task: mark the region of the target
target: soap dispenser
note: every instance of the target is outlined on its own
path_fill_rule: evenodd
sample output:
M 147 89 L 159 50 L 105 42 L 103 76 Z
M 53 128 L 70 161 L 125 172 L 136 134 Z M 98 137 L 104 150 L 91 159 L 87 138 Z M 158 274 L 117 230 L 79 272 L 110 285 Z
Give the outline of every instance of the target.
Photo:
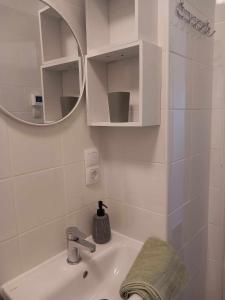
M 98 244 L 104 244 L 110 241 L 111 237 L 111 230 L 109 218 L 108 214 L 106 213 L 105 212 L 104 208 L 109 208 L 102 202 L 104 201 L 98 201 L 98 208 L 97 213 L 93 218 L 93 233 L 92 231 L 93 236 L 93 240 Z

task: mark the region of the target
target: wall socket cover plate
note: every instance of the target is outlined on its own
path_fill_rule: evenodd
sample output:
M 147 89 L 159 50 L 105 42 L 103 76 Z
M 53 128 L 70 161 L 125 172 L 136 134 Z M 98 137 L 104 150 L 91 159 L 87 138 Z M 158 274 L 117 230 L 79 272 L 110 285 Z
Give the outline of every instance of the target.
M 94 148 L 89 148 L 91 149 L 87 149 L 84 151 L 85 165 L 86 168 L 92 167 L 98 165 L 99 165 L 99 153 L 98 149 Z
M 95 184 L 99 181 L 100 175 L 100 168 L 97 164 L 97 166 L 93 166 L 93 167 L 86 168 L 86 185 L 90 185 Z

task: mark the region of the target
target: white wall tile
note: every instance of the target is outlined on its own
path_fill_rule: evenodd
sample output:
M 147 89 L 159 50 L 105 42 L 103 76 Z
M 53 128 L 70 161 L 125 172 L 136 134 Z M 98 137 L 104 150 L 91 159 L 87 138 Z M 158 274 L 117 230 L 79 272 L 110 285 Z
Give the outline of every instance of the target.
M 83 232 L 87 235 L 93 234 L 92 233 L 92 227 L 93 217 L 96 213 L 97 209 L 97 205 L 94 203 L 90 205 L 77 212 L 72 213 L 72 214 L 67 216 L 66 221 L 67 226 L 76 226 Z
M 225 47 L 225 41 L 224 37 L 225 31 L 225 22 L 221 22 L 223 23 L 217 23 L 215 27 L 216 33 L 214 40 L 214 65 L 219 66 L 224 66 L 225 64 L 225 55 L 224 51 Z
M 155 236 L 160 237 L 158 238 L 166 239 L 167 234 L 166 231 L 166 220 L 165 216 L 157 214 L 152 213 L 146 210 L 140 209 L 139 208 L 126 205 L 124 205 L 123 222 L 122 233 L 140 241 L 145 241 L 148 237 Z
M 167 233 L 166 232 L 166 220 L 164 215 L 155 214 L 145 210 L 143 210 L 135 207 L 124 205 L 123 225 L 122 233 L 141 241 L 145 241 L 148 237 L 155 236 L 166 240 Z
M 125 170 L 124 171 L 125 166 L 125 162 L 122 160 L 116 160 L 112 158 L 111 160 L 105 160 L 104 163 L 104 174 L 106 183 L 106 187 L 107 197 L 114 200 L 120 201 L 124 201 L 124 194 Z
M 191 86 L 192 94 L 191 101 L 192 99 L 191 108 L 194 109 L 210 109 L 212 105 L 212 67 L 206 66 L 199 63 L 193 62 L 192 61 L 191 74 L 191 79 L 192 81 Z
M 207 300 L 211 300 L 213 299 L 217 300 L 222 299 L 222 293 L 221 274 L 222 270 L 221 269 L 221 265 L 215 261 L 209 260 L 208 263 L 207 282 Z
M 109 216 L 110 222 L 112 229 L 118 232 L 120 232 L 123 230 L 124 222 L 124 207 L 122 203 L 118 201 L 114 201 L 106 198 L 105 203 L 108 207 L 107 212 Z
M 186 231 L 187 227 L 185 212 L 185 208 L 187 205 L 183 207 L 182 207 L 179 209 L 178 209 L 168 216 L 168 225 L 167 229 L 168 233 L 168 237 L 169 241 L 178 252 L 183 246 L 184 244 L 184 241 L 187 235 Z
M 171 52 L 170 57 L 170 108 L 175 109 L 186 109 L 190 107 L 191 101 L 192 92 L 191 87 L 191 83 L 192 77 L 191 79 L 192 71 L 192 65 L 191 61 L 190 61 L 185 58 Z
M 169 182 L 168 187 L 169 185 L 169 194 L 168 196 L 170 200 L 168 204 L 168 209 L 169 213 L 180 207 L 186 202 L 189 200 L 190 192 L 188 173 L 188 162 L 190 162 L 186 159 L 177 162 L 170 165 L 169 170 L 169 174 L 168 178 Z
M 161 126 L 156 126 L 141 128 L 132 128 L 132 130 L 129 128 L 108 128 L 101 130 L 101 142 L 104 160 L 111 160 L 111 158 L 116 156 L 119 159 L 126 159 L 140 161 L 161 163 L 165 163 L 166 159 L 166 141 L 167 111 L 161 110 Z
M 223 155 L 223 150 L 221 149 L 212 149 L 210 155 L 210 186 L 213 187 L 219 188 L 223 187 L 224 183 L 224 174 Z
M 67 214 L 68 213 L 70 213 L 76 210 L 77 210 L 81 209 L 84 204 L 84 194 L 85 178 L 84 161 L 76 163 L 70 165 L 66 165 L 64 168 L 65 183 L 66 203 Z
M 189 271 L 191 277 L 194 277 L 198 272 L 206 267 L 207 257 L 207 249 L 205 241 L 207 240 L 207 231 L 202 231 L 185 247 L 183 251 L 184 255 L 184 261 Z
M 222 215 L 224 204 L 224 200 L 222 187 L 220 190 L 220 188 L 210 187 L 209 194 L 209 223 L 212 224 L 219 226 L 222 225 L 223 213 Z
M 225 109 L 225 100 L 224 102 L 225 96 L 225 88 L 224 84 L 225 72 L 225 68 L 224 66 L 218 67 L 220 66 L 214 66 L 213 73 L 213 95 L 212 100 L 213 98 L 212 105 L 213 109 Z
M 63 176 L 62 169 L 55 169 L 46 171 L 22 176 L 15 178 L 15 187 L 16 203 L 18 218 L 19 228 L 20 232 L 24 232 L 34 227 L 50 221 L 55 218 L 65 215 L 65 201 L 63 185 Z
M 169 149 L 169 160 L 173 162 L 177 160 L 180 160 L 186 157 L 190 152 L 190 115 L 188 111 L 182 110 L 173 110 L 175 111 L 170 111 L 169 116 Z
M 207 197 L 208 195 L 209 179 L 209 169 L 208 165 L 209 161 L 209 154 L 207 153 L 202 153 L 204 154 L 199 154 L 191 157 L 190 159 L 189 166 L 189 183 L 191 195 L 191 199 L 202 198 Z M 208 198 L 206 198 L 206 206 L 208 206 Z
M 202 153 L 209 150 L 210 144 L 210 127 L 211 115 L 209 110 L 192 110 L 190 114 L 191 114 L 191 151 L 192 155 Z
M 12 150 L 12 156 L 14 172 L 17 175 L 44 169 L 55 167 L 60 165 L 62 160 L 61 154 L 60 141 L 57 131 L 57 127 L 45 128 L 36 128 L 29 126 L 20 125 L 12 123 L 10 127 L 10 139 Z
M 224 1 L 218 1 L 216 5 L 215 15 L 215 19 L 216 23 L 223 22 L 225 21 L 225 3 L 222 2 Z
M 171 22 L 170 29 L 170 52 L 172 52 L 181 55 L 185 57 L 192 58 L 194 50 L 193 51 L 194 46 L 192 38 L 193 34 L 193 30 L 190 28 L 184 25 L 182 21 L 178 20 L 178 18 L 174 16 L 174 18 L 170 18 L 170 24 Z M 174 9 L 171 4 L 172 15 L 173 14 L 175 13 L 175 9 Z
M 224 117 L 225 115 L 225 111 L 220 109 L 216 109 L 212 110 L 212 117 L 211 136 L 211 148 L 220 148 L 224 147 L 223 142 L 225 135 L 225 121 Z
M 11 180 L 7 180 L 3 181 L 0 181 L 0 200 L 1 198 L 0 205 L 0 242 L 2 241 L 13 237 L 16 236 L 17 232 L 16 214 L 14 198 L 13 185 Z
M 220 227 L 216 226 L 212 224 L 209 224 L 208 231 L 208 259 L 212 260 L 217 261 L 219 260 L 220 254 L 223 248 L 223 241 L 221 238 L 221 231 Z
M 11 174 L 11 164 L 10 155 L 9 140 L 6 122 L 4 120 L 2 116 L 2 114 L 0 114 L 1 119 L 0 120 L 0 137 L 1 135 L 0 144 L 0 154 L 1 158 L 0 175 L 0 179 L 3 178 L 9 177 Z
M 19 274 L 21 273 L 21 261 L 19 247 L 18 241 L 17 239 L 13 239 L 3 243 L 0 243 L 0 266 L 1 264 L 0 273 L 0 284 L 2 284 L 7 281 L 15 277 Z
M 197 9 L 204 15 L 209 18 L 214 19 L 214 16 L 215 2 L 211 0 L 197 0 L 199 1 L 191 0 L 187 0 L 191 5 Z
M 64 250 L 66 246 L 65 241 L 66 241 L 65 236 L 65 224 L 64 220 L 60 220 L 43 226 L 36 229 L 32 231 L 28 232 L 21 236 L 20 240 L 20 244 L 22 257 L 22 265 L 23 271 L 26 271 Z
M 125 175 L 124 188 L 125 202 L 130 205 L 136 206 L 140 208 L 146 209 L 156 213 L 166 214 L 167 207 L 166 200 L 166 170 L 165 165 L 161 164 L 150 164 L 131 162 L 128 161 L 125 166 Z
M 98 142 L 98 132 L 96 129 L 92 129 L 86 125 L 86 114 L 83 102 L 78 109 L 72 117 L 63 125 L 63 129 L 61 137 L 62 146 L 63 154 L 63 160 L 65 164 L 67 164 L 84 160 L 84 148 L 93 148 Z

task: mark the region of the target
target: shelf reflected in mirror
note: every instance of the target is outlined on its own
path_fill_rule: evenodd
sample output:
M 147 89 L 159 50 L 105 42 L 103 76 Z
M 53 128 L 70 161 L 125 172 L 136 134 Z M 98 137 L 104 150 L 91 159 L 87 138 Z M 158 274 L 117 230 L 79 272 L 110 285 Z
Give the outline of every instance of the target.
M 0 0 L 0 106 L 2 111 L 18 120 L 28 124 L 41 125 L 45 125 L 57 123 L 64 119 L 74 111 L 78 105 L 84 89 L 83 70 L 83 56 L 77 40 L 71 28 L 62 15 L 51 7 L 39 0 Z

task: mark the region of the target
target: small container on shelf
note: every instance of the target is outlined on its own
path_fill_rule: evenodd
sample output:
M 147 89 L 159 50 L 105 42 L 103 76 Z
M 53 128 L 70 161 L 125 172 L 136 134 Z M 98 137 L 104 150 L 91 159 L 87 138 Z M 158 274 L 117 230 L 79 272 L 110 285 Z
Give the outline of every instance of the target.
M 128 92 L 112 92 L 108 94 L 109 107 L 110 117 L 110 122 L 128 122 L 129 120 L 129 111 L 130 93 Z

